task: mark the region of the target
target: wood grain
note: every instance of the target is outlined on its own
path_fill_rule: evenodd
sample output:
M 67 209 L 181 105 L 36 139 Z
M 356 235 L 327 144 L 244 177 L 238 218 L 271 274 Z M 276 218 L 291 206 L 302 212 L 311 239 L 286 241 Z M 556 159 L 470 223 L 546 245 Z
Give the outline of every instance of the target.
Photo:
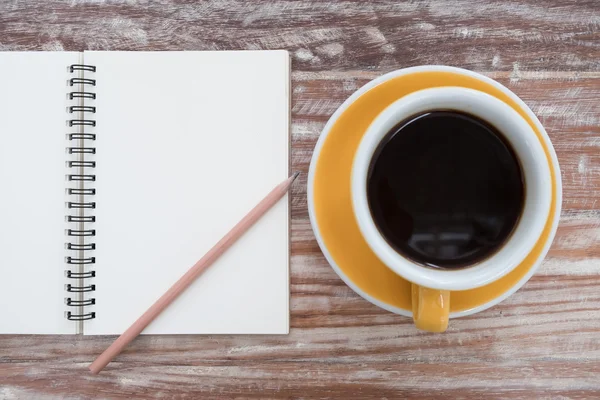
M 317 246 L 307 218 L 305 173 L 292 191 L 291 332 L 289 336 L 145 336 L 138 339 L 99 376 L 89 375 L 86 367 L 115 337 L 43 336 L 0 336 L 0 399 L 105 398 L 404 398 L 600 398 L 600 115 L 600 3 L 596 1 L 470 0 L 410 1 L 271 1 L 259 2 L 224 0 L 202 2 L 165 0 L 159 2 L 86 0 L 58 1 L 0 2 L 0 50 L 135 50 L 288 49 L 293 57 L 292 169 L 306 172 L 319 133 L 332 112 L 357 88 L 384 72 L 418 64 L 448 64 L 476 70 L 502 82 L 524 99 L 546 127 L 559 155 L 564 188 L 563 214 L 555 242 L 540 271 L 517 294 L 490 310 L 451 322 L 449 331 L 443 335 L 416 332 L 410 320 L 384 311 L 357 297 L 330 269 Z

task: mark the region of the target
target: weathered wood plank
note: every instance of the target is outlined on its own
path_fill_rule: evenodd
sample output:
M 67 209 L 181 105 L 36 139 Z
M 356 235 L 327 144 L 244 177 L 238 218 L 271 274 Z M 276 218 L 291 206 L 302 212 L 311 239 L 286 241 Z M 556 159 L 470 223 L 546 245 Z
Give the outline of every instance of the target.
M 277 1 L 259 2 L 224 0 L 198 3 L 192 0 L 155 2 L 133 1 L 50 0 L 27 2 L 4 2 L 0 7 L 0 49 L 19 50 L 81 50 L 85 49 L 154 50 L 289 49 L 294 57 L 294 69 L 306 71 L 341 70 L 357 69 L 373 71 L 383 71 L 405 66 L 425 64 L 448 64 L 479 70 L 541 70 L 600 71 L 600 44 L 597 39 L 600 26 L 600 13 L 597 1 L 555 0 L 551 2 L 488 0 L 479 3 L 468 0 L 390 1 Z

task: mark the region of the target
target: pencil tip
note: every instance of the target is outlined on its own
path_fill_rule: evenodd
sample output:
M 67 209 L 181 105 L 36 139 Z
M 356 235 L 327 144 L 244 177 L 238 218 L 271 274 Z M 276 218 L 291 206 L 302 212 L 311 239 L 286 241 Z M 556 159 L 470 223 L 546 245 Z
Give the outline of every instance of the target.
M 300 174 L 300 171 L 298 171 L 294 173 L 292 181 L 296 179 Z

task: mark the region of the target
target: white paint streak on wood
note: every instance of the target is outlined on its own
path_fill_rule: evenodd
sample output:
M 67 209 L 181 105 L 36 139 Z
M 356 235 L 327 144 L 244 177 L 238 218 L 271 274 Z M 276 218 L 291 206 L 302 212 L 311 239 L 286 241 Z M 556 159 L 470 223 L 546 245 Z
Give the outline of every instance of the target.
M 310 50 L 306 49 L 298 49 L 294 54 L 294 55 L 298 60 L 303 61 L 311 61 L 314 57 L 314 55 Z
M 500 65 L 500 60 L 501 60 L 499 55 L 497 54 L 496 53 L 493 57 L 492 62 L 492 67 L 496 68 L 497 67 Z
M 343 87 L 344 91 L 351 92 L 353 92 L 359 89 L 355 79 L 348 79 L 343 81 Z
M 600 115 L 597 114 L 597 110 L 600 109 L 600 105 L 587 102 L 576 101 L 578 100 L 570 101 L 570 99 L 556 92 L 556 98 L 554 102 L 550 102 L 540 103 L 536 101 L 530 102 L 529 104 L 538 117 L 542 118 L 549 117 L 560 119 L 564 122 L 564 125 L 579 126 L 596 126 L 600 124 Z
M 338 56 L 344 53 L 344 47 L 342 44 L 338 43 L 329 43 L 315 48 L 318 53 L 322 54 L 327 57 L 333 57 Z
M 586 187 L 587 185 L 587 181 L 586 176 L 588 172 L 588 157 L 584 154 L 580 156 L 580 159 L 578 163 L 578 171 L 582 181 L 583 186 Z
M 510 82 L 512 83 L 516 83 L 520 81 L 521 77 L 521 73 L 518 61 L 513 63 L 513 68 L 510 77 Z
M 301 122 L 303 123 L 292 124 L 292 135 L 297 139 L 308 140 L 312 140 L 318 138 L 324 126 L 324 123 L 312 121 Z
M 44 43 L 42 46 L 42 50 L 45 51 L 64 51 L 64 48 L 61 42 L 57 41 L 51 41 L 53 42 Z
M 453 33 L 454 36 L 463 39 L 474 39 L 483 38 L 484 36 L 484 29 L 478 28 L 458 27 L 459 28 L 454 28 Z
M 363 30 L 364 35 L 365 34 L 369 44 L 374 45 L 382 45 L 387 43 L 387 39 L 386 39 L 384 34 L 383 33 L 379 28 L 373 27 L 368 27 Z
M 436 28 L 433 24 L 425 22 L 420 22 L 415 25 L 415 27 L 417 30 L 426 31 L 430 31 L 435 29 Z

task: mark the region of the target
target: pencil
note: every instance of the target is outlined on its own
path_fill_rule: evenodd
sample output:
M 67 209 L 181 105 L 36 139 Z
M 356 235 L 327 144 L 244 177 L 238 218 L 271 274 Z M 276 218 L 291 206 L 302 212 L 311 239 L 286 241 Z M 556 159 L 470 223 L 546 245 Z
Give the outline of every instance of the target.
M 285 195 L 293 182 L 300 173 L 296 173 L 278 185 L 262 200 L 198 261 L 119 337 L 90 365 L 89 369 L 93 374 L 97 374 L 133 340 L 166 308 L 206 269 L 216 260 L 274 205 Z

